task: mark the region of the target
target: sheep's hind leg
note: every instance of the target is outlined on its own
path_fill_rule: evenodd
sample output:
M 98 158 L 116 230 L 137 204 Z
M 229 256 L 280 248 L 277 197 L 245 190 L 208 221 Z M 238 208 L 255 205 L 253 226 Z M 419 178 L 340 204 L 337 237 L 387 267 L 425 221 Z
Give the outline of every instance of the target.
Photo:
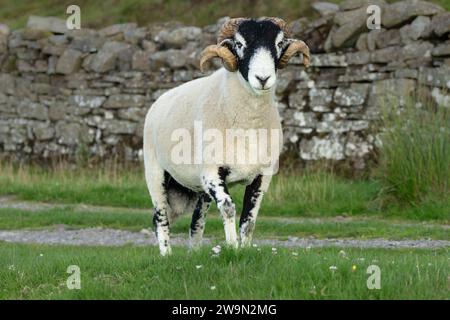
M 232 200 L 225 183 L 225 179 L 229 173 L 228 169 L 221 167 L 217 170 L 209 170 L 204 173 L 202 177 L 203 190 L 214 199 L 221 214 L 223 219 L 226 241 L 226 243 L 232 247 L 237 248 L 238 244 L 235 219 L 236 213 L 235 205 Z
M 239 229 L 240 238 L 241 246 L 245 247 L 251 245 L 252 237 L 255 226 L 256 220 L 262 199 L 264 193 L 267 189 L 271 179 L 271 176 L 267 176 L 259 175 L 253 180 L 251 184 L 246 187 L 244 198 L 243 208 L 242 213 L 240 218 Z
M 206 214 L 211 204 L 212 199 L 208 194 L 202 193 L 199 197 L 195 208 L 192 216 L 192 220 L 190 228 L 190 245 L 191 249 L 196 249 L 201 246 L 205 225 Z
M 163 170 L 153 162 L 154 163 L 147 163 L 145 168 L 146 172 L 146 178 L 148 187 L 154 208 L 153 223 L 154 229 L 159 245 L 161 255 L 165 256 L 171 253 L 170 241 L 169 218 L 170 211 L 171 209 L 168 202 L 168 196 L 166 188 L 166 178 Z

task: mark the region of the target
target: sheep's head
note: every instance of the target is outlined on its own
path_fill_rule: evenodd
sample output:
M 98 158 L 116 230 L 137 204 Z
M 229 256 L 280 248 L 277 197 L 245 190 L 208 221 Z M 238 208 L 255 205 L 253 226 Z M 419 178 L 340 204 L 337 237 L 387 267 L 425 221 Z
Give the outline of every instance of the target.
M 219 31 L 218 44 L 209 46 L 203 51 L 199 66 L 203 70 L 206 63 L 211 59 L 217 57 L 222 59 L 225 68 L 231 72 L 238 72 L 256 93 L 261 93 L 267 91 L 272 88 L 276 81 L 276 70 L 284 68 L 288 62 L 290 58 L 299 53 L 303 53 L 303 63 L 308 68 L 310 59 L 309 48 L 303 41 L 289 38 L 290 33 L 285 22 L 281 19 L 277 18 L 264 17 L 259 19 L 236 18 L 228 20 Z

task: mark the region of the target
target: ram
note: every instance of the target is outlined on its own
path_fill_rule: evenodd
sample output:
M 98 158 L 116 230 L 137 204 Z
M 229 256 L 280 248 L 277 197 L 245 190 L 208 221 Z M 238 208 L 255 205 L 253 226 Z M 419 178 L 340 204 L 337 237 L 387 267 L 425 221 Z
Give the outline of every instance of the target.
M 205 226 L 205 216 L 211 202 L 215 201 L 223 219 L 226 241 L 228 245 L 235 247 L 239 245 L 235 222 L 236 209 L 228 191 L 228 184 L 241 183 L 246 185 L 243 207 L 239 225 L 240 246 L 250 245 L 260 204 L 276 168 L 282 142 L 281 122 L 274 99 L 277 70 L 285 67 L 291 57 L 299 53 L 303 54 L 303 64 L 308 67 L 310 58 L 308 46 L 302 41 L 291 39 L 286 23 L 282 19 L 265 17 L 258 19 L 237 18 L 227 20 L 219 31 L 217 44 L 208 46 L 201 54 L 200 65 L 202 71 L 210 59 L 220 58 L 224 66 L 208 76 L 185 83 L 164 93 L 151 107 L 146 116 L 144 128 L 144 160 L 146 180 L 154 208 L 153 222 L 161 254 L 165 255 L 171 253 L 169 230 L 169 223 L 177 216 L 185 212 L 193 212 L 190 230 L 190 245 L 197 248 L 201 243 Z M 244 143 L 230 146 L 229 136 L 233 142 L 244 134 Z

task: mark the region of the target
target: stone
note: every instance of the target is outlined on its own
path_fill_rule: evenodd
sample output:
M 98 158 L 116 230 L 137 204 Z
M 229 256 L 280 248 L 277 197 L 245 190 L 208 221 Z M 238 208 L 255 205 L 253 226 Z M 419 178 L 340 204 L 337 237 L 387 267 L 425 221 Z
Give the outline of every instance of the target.
M 433 17 L 431 23 L 430 22 L 430 27 L 434 32 L 436 35 L 440 37 L 450 32 L 450 12 L 443 12 L 445 13 L 438 14 Z
M 21 117 L 25 118 L 41 120 L 47 120 L 48 118 L 48 111 L 47 107 L 41 104 L 29 101 L 24 100 L 24 101 L 19 102 L 18 109 L 18 113 Z
M 336 4 L 328 2 L 315 2 L 310 5 L 322 16 L 326 16 L 332 14 L 333 14 L 339 11 L 339 6 Z
M 367 51 L 359 51 L 357 52 L 351 52 L 346 54 L 346 60 L 348 65 L 366 65 L 370 60 L 370 53 Z
M 141 108 L 133 107 L 131 108 L 126 108 L 120 109 L 118 113 L 118 117 L 121 119 L 134 121 L 139 122 L 143 121 L 145 118 L 147 112 L 147 108 Z
M 202 30 L 197 27 L 180 27 L 182 28 L 177 28 L 169 32 L 169 31 L 164 30 L 158 34 L 155 40 L 164 44 L 168 48 L 180 48 L 186 45 L 187 42 L 195 40 L 201 39 L 202 35 Z
M 344 0 L 339 6 L 340 10 L 344 10 L 343 11 L 356 9 L 372 4 L 373 1 L 369 0 Z
M 341 106 L 345 106 L 345 107 L 362 105 L 365 102 L 368 91 L 369 85 L 367 84 L 362 84 L 352 83 L 349 88 L 338 87 L 334 94 L 333 101 L 337 104 Z
M 369 50 L 367 41 L 368 35 L 368 33 L 362 33 L 359 37 L 357 41 L 355 46 L 358 51 L 365 51 Z
M 105 130 L 110 133 L 115 134 L 132 134 L 135 132 L 137 125 L 135 122 L 132 122 L 124 120 L 119 120 L 113 119 L 106 122 L 106 126 Z
M 63 145 L 74 146 L 78 145 L 81 143 L 85 143 L 90 140 L 89 133 L 86 127 L 78 123 L 57 122 L 56 127 L 56 137 L 58 137 L 58 143 Z
M 47 38 L 53 35 L 52 34 L 50 31 L 48 31 L 39 29 L 27 28 L 22 31 L 22 39 L 27 40 L 38 40 L 43 38 Z
M 431 54 L 434 56 L 446 56 L 450 55 L 450 41 L 448 41 L 446 42 L 438 45 L 432 50 Z
M 48 140 L 52 139 L 54 137 L 55 129 L 48 123 L 39 123 L 34 125 L 33 125 L 32 129 L 33 133 L 37 140 L 41 141 Z
M 321 112 L 326 112 L 330 106 L 332 101 L 333 101 L 333 94 L 334 90 L 326 89 L 321 89 L 311 88 L 309 91 L 309 102 L 314 111 Z
M 104 106 L 104 108 L 113 109 L 125 108 L 138 107 L 143 107 L 145 103 L 145 97 L 141 95 L 133 95 L 119 94 L 117 95 L 111 95 L 107 100 Z
M 392 29 L 390 30 L 383 30 L 385 31 L 379 33 L 376 38 L 376 46 L 379 48 L 383 48 L 395 45 L 400 45 L 401 41 L 400 31 L 397 29 Z
M 403 26 L 399 30 L 402 42 L 406 44 L 419 39 L 427 36 L 429 32 L 425 31 L 429 28 L 431 20 L 429 17 L 423 16 L 417 16 L 411 24 Z
M 438 68 L 423 68 L 419 71 L 419 75 L 418 79 L 419 83 L 435 87 L 445 88 L 450 89 L 450 67 L 445 66 Z
M 381 49 L 371 52 L 370 61 L 374 63 L 389 63 L 389 62 L 398 60 L 401 57 L 402 51 L 401 47 L 395 46 L 393 47 L 389 47 Z
M 409 79 L 385 79 L 374 83 L 369 94 L 368 109 L 372 109 L 374 108 L 379 110 L 381 106 L 395 107 L 399 106 L 404 105 L 405 101 L 405 97 L 409 96 L 414 92 L 415 88 L 415 80 Z
M 63 53 L 58 60 L 56 67 L 56 73 L 64 74 L 66 75 L 71 74 L 79 70 L 80 67 L 82 62 L 82 56 L 83 56 L 82 52 L 75 50 L 71 49 L 67 49 Z
M 105 102 L 106 98 L 102 96 L 94 96 L 77 94 L 77 95 L 72 96 L 70 99 L 71 104 L 76 106 L 79 108 L 84 108 L 93 109 L 100 108 L 103 104 Z
M 167 51 L 166 61 L 169 66 L 170 67 L 175 69 L 179 68 L 184 67 L 186 66 L 187 58 L 186 52 L 180 50 L 176 50 L 172 49 Z
M 133 54 L 132 61 L 132 69 L 134 70 L 145 71 L 149 71 L 150 69 L 150 59 L 153 53 L 154 52 L 139 50 L 141 51 L 137 51 Z
M 311 60 L 311 66 L 320 67 L 346 67 L 347 65 L 346 59 L 345 55 L 330 54 L 326 53 L 328 54 L 316 54 L 312 55 Z
M 289 107 L 292 108 L 299 110 L 303 110 L 307 103 L 306 95 L 306 91 L 302 90 L 303 91 L 296 91 L 290 94 L 289 97 Z
M 340 160 L 344 159 L 344 143 L 335 135 L 330 135 L 326 137 L 320 138 L 315 136 L 310 139 L 302 139 L 300 143 L 300 157 L 305 160 L 316 160 L 323 159 L 336 160 Z
M 445 10 L 433 3 L 427 1 L 409 0 L 404 0 L 387 5 L 384 11 L 383 16 L 381 20 L 382 25 L 389 28 L 399 25 L 417 16 L 429 16 L 437 14 Z
M 431 50 L 433 49 L 433 45 L 429 42 L 416 41 L 418 42 L 413 42 L 407 45 L 402 48 L 401 58 L 405 60 L 410 59 L 419 59 L 424 58 L 431 57 Z
M 105 43 L 97 54 L 95 54 L 90 62 L 89 67 L 94 71 L 99 73 L 103 73 L 112 70 L 116 67 L 116 63 L 119 57 L 120 53 L 130 49 L 130 45 L 123 43 L 114 41 L 110 41 Z
M 126 32 L 137 28 L 137 24 L 135 23 L 126 23 L 124 24 L 117 24 L 109 26 L 100 30 L 99 34 L 104 37 L 111 37 L 117 35 L 117 34 Z
M 80 51 L 84 53 L 94 53 L 99 51 L 105 43 L 106 39 L 97 35 L 93 35 L 95 36 L 80 36 L 74 37 L 69 47 L 76 50 Z
M 69 31 L 67 28 L 65 20 L 54 17 L 48 17 L 30 16 L 28 19 L 26 27 L 30 29 L 35 29 L 53 32 L 51 33 L 63 34 Z

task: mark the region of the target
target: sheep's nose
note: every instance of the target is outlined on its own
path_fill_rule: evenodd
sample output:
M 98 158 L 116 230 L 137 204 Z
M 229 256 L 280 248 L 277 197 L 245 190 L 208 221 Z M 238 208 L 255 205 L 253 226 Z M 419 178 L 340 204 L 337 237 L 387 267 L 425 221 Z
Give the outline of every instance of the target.
M 267 81 L 270 77 L 270 76 L 265 77 L 261 77 L 256 75 L 257 76 L 255 76 L 257 80 L 261 83 L 262 88 L 264 88 L 265 85 Z

